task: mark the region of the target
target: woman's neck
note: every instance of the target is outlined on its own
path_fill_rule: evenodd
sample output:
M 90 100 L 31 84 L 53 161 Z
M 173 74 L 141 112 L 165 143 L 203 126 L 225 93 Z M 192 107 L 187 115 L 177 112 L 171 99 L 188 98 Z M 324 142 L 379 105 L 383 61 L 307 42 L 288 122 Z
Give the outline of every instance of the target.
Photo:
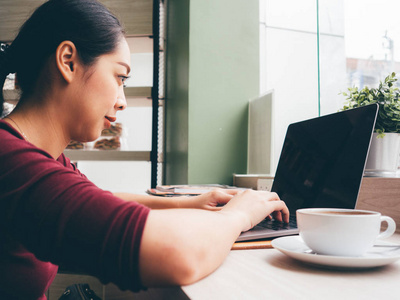
M 5 120 L 24 136 L 25 139 L 37 147 L 46 151 L 55 159 L 57 159 L 68 145 L 69 139 L 65 137 L 60 121 L 60 120 L 54 120 L 54 116 L 58 116 L 59 114 L 49 113 L 47 106 L 39 107 L 33 107 L 20 103 L 14 110 Z

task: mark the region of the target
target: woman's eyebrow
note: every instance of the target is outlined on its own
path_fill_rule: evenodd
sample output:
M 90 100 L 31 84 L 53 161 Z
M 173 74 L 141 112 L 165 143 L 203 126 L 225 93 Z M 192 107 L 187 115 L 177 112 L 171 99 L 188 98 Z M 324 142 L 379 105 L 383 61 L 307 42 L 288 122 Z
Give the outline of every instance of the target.
M 129 65 L 123 62 L 118 62 L 118 64 L 119 64 L 126 67 L 127 69 L 127 74 L 131 73 L 130 72 L 130 68 Z

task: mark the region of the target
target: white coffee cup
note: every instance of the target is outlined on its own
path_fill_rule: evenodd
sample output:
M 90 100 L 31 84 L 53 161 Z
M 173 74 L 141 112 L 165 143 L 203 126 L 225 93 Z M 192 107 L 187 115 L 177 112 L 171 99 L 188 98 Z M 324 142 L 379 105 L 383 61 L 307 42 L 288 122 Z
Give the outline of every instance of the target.
M 387 216 L 383 216 L 378 212 L 362 210 L 321 208 L 315 209 L 310 208 L 308 209 L 301 209 L 297 210 L 297 222 L 300 236 L 308 247 L 318 254 L 341 256 L 360 256 L 364 254 L 373 247 L 376 240 L 386 238 L 392 235 L 396 229 L 396 225 L 393 219 Z M 380 232 L 382 222 L 387 222 L 387 227 L 385 231 Z

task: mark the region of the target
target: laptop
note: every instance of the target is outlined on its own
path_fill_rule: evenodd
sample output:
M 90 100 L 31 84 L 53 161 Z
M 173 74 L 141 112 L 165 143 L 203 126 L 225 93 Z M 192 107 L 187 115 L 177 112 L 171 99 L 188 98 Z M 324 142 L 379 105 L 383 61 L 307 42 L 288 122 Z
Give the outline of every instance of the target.
M 378 104 L 373 104 L 290 124 L 287 130 L 271 190 L 277 193 L 286 204 L 290 212 L 290 223 L 288 224 L 274 220 L 265 220 L 250 230 L 242 233 L 236 241 L 242 241 L 258 239 L 271 238 L 288 235 L 297 234 L 296 210 L 302 208 L 341 208 L 354 209 L 356 204 L 378 110 Z

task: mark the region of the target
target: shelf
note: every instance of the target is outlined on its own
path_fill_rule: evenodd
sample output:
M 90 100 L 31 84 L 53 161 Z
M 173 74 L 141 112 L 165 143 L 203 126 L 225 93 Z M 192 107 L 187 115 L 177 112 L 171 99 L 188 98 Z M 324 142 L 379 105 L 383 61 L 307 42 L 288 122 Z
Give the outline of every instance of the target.
M 127 103 L 127 107 L 152 107 L 152 99 L 150 98 L 131 98 L 127 97 L 126 99 Z
M 109 150 L 68 150 L 68 149 L 63 152 L 71 161 L 150 161 L 150 151 L 131 151 Z
M 101 0 L 102 3 L 107 6 L 110 10 L 116 14 L 124 26 L 127 36 L 153 36 L 153 27 L 152 23 L 153 15 L 153 1 L 147 0 Z M 45 0 L 2 0 L 0 12 L 0 40 L 9 42 L 14 39 L 20 27 L 29 15 L 33 12 L 36 7 L 45 2 Z
M 150 87 L 126 87 L 124 90 L 128 108 L 129 107 L 152 107 L 151 90 L 153 89 Z
M 153 18 L 153 1 L 145 0 L 101 0 L 101 2 L 109 8 L 119 18 L 123 25 L 125 29 L 127 36 L 153 36 L 153 26 L 152 22 Z
M 124 88 L 125 96 L 128 97 L 147 98 L 151 98 L 151 95 L 152 87 L 126 87 Z

